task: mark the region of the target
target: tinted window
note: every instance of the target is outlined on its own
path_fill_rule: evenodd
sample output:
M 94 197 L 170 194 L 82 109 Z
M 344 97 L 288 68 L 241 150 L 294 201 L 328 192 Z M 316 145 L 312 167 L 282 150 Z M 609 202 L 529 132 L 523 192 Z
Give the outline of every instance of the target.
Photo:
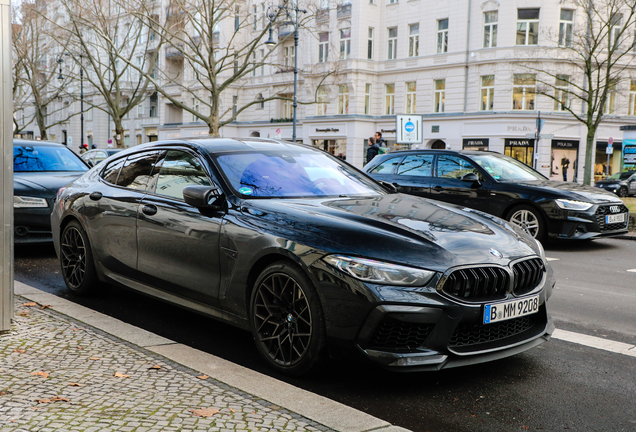
M 98 164 L 99 163 L 108 157 L 108 156 L 105 152 L 99 151 L 94 153 L 91 156 L 91 158 L 94 164 Z
M 395 168 L 399 163 L 402 158 L 402 156 L 396 157 L 387 159 L 370 171 L 370 173 L 381 174 L 392 174 Z
M 39 172 L 54 171 L 88 171 L 87 166 L 70 150 L 65 147 L 37 145 L 14 145 L 13 158 L 14 172 L 31 172 L 35 171 Z
M 161 151 L 150 151 L 131 155 L 127 157 L 125 162 L 120 171 L 119 175 L 115 184 L 127 188 L 145 191 L 151 179 L 151 175 L 153 167 Z
M 433 155 L 426 154 L 424 155 L 415 155 L 407 156 L 398 168 L 397 175 L 419 176 L 432 176 Z
M 457 179 L 461 179 L 465 174 L 472 173 L 480 175 L 478 170 L 470 163 L 462 158 L 450 155 L 441 155 L 438 157 L 437 168 L 437 177 Z
M 156 181 L 156 194 L 168 196 L 183 200 L 183 189 L 188 186 L 199 185 L 210 186 L 210 182 L 206 173 L 201 163 L 193 156 L 186 152 L 171 150 L 165 156 L 157 165 L 159 169 Z
M 117 179 L 119 175 L 120 170 L 123 165 L 125 161 L 125 158 L 121 158 L 110 162 L 101 174 L 101 177 L 107 182 L 113 184 L 117 184 Z
M 519 161 L 509 156 L 498 156 L 487 153 L 482 154 L 474 154 L 470 156 L 472 160 L 497 180 L 502 181 L 515 181 L 538 180 L 546 180 L 546 177 Z

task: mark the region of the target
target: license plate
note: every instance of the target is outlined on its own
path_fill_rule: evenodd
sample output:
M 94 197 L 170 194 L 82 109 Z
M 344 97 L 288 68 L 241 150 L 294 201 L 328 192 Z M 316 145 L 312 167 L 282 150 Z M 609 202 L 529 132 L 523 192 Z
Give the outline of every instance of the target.
M 506 302 L 485 305 L 484 314 L 484 324 L 489 324 L 532 314 L 538 312 L 539 304 L 539 295 Z
M 625 222 L 625 213 L 619 213 L 621 214 L 610 215 L 606 215 L 606 224 L 618 223 Z

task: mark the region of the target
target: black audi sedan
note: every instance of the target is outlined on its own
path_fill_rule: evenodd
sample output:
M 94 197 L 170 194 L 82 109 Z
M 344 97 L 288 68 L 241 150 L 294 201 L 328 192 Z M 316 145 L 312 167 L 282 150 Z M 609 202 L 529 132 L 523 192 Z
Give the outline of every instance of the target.
M 73 152 L 63 145 L 51 142 L 22 140 L 16 139 L 13 144 L 14 196 L 14 243 L 31 243 L 48 242 L 52 241 L 50 217 L 56 195 L 59 189 L 72 181 L 88 170 L 88 166 Z
M 329 348 L 339 352 L 353 351 L 384 367 L 402 370 L 434 370 L 489 361 L 523 352 L 548 340 L 554 328 L 545 306 L 556 282 L 540 243 L 509 223 L 481 212 L 394 192 L 337 158 L 311 147 L 255 138 L 233 140 L 228 138 L 147 143 L 121 152 L 87 172 L 60 193 L 52 217 L 55 247 L 68 290 L 81 295 L 98 289 L 101 282 L 119 284 L 251 331 L 259 354 L 273 369 L 296 376 L 310 370 Z
M 471 150 L 454 151 L 448 150 L 407 150 L 377 156 L 362 169 L 376 180 L 391 183 L 401 192 L 446 202 L 479 210 L 507 220 L 540 241 L 550 238 L 569 239 L 591 239 L 627 233 L 629 210 L 616 195 L 591 186 L 584 186 L 576 183 L 550 180 L 538 172 L 515 159 L 495 152 Z
M 597 181 L 594 186 L 608 191 L 614 193 L 620 197 L 626 197 L 636 195 L 636 171 L 627 171 L 623 172 L 617 173 L 605 179 Z

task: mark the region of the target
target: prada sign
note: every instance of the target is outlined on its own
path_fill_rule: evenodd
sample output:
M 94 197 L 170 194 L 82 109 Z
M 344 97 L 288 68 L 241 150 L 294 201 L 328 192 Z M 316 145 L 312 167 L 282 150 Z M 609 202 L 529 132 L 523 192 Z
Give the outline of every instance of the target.
M 506 138 L 505 141 L 505 146 L 507 147 L 511 146 L 520 147 L 534 147 L 534 139 L 516 139 Z
M 471 138 L 467 139 L 463 139 L 463 146 L 464 148 L 477 147 L 486 147 L 486 149 L 489 145 L 489 139 L 487 138 Z
M 552 142 L 552 148 L 571 149 L 578 149 L 579 147 L 579 141 L 577 140 L 559 140 L 553 139 Z

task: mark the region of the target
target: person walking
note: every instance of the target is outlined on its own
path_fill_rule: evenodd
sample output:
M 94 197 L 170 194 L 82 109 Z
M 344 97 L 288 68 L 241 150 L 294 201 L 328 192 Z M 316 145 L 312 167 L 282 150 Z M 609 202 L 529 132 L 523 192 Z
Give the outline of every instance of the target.
M 80 146 L 80 150 L 79 153 L 82 154 L 88 151 L 88 144 L 84 144 Z
M 376 137 L 370 137 L 368 140 L 368 144 L 369 146 L 367 150 L 367 157 L 366 162 L 369 163 L 374 157 L 378 155 L 379 151 L 379 146 L 376 141 Z

